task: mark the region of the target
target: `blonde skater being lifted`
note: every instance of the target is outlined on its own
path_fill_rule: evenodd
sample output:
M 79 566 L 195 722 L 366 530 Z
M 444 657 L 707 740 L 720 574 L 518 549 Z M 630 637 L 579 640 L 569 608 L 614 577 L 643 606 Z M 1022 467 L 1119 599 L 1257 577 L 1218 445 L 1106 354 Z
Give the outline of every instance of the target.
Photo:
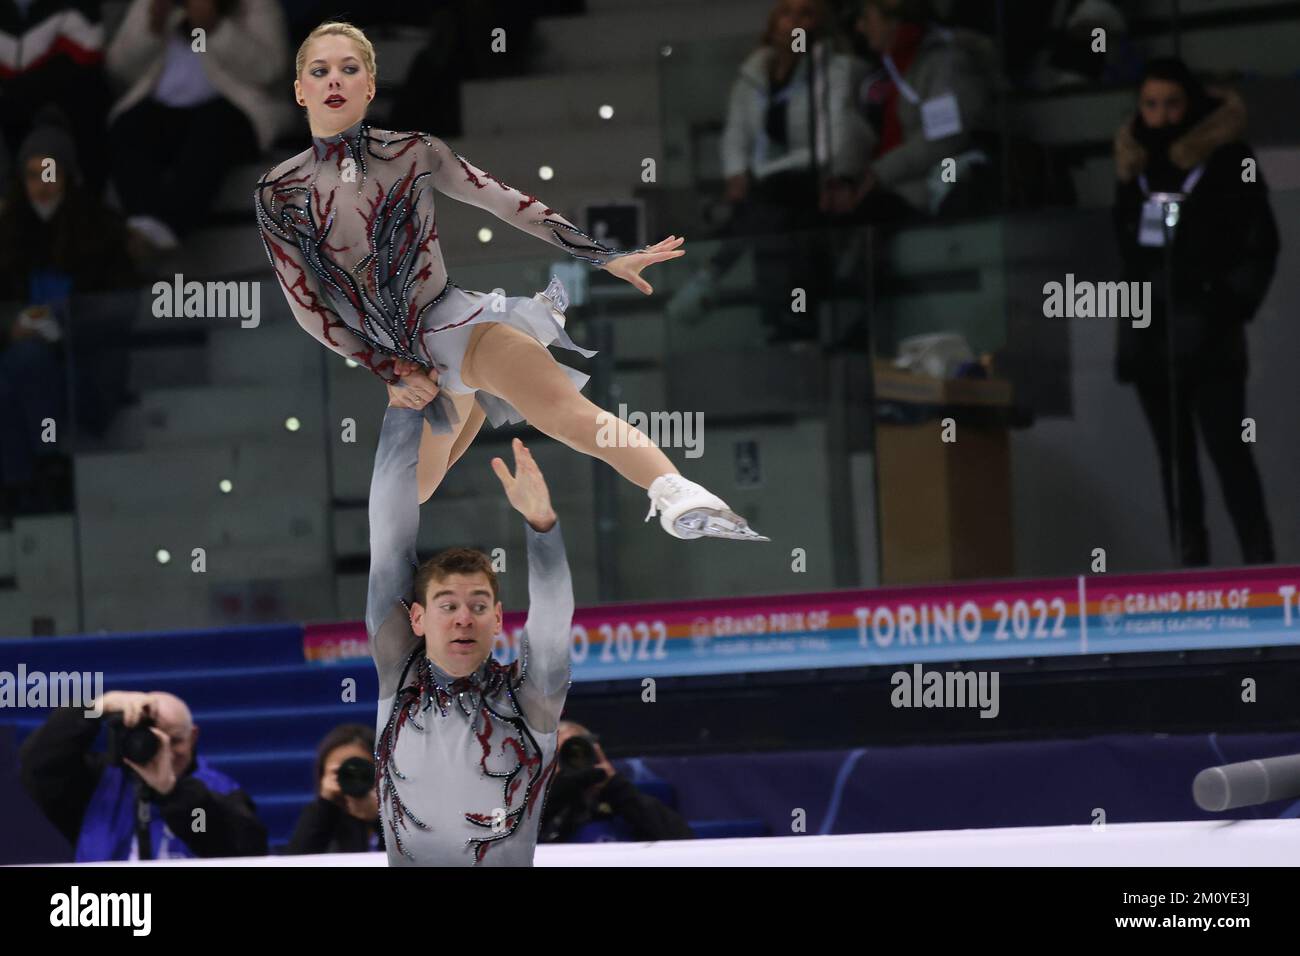
M 329 22 L 314 29 L 297 52 L 295 90 L 298 105 L 305 107 L 312 135 L 311 147 L 274 168 L 257 183 L 256 208 L 264 247 L 298 323 L 324 345 L 370 369 L 388 383 L 391 402 L 423 410 L 425 420 L 419 462 L 419 497 L 426 501 L 487 419 L 495 426 L 524 420 L 554 439 L 605 462 L 649 494 L 651 518 L 658 511 L 663 528 L 679 538 L 716 537 L 764 541 L 719 498 L 681 475 L 661 450 L 625 422 L 598 408 L 580 393 L 588 377 L 555 361 L 547 345 L 593 355 L 572 342 L 563 326 L 568 297 L 558 278 L 535 297 L 507 297 L 462 289 L 449 280 L 439 246 L 434 191 L 483 208 L 504 221 L 651 293 L 641 273 L 649 265 L 685 255 L 677 236 L 636 251 L 618 254 L 584 233 L 536 197 L 522 193 L 469 162 L 437 138 L 422 133 L 381 131 L 365 125 L 365 111 L 375 92 L 376 61 L 372 43 L 353 25 Z

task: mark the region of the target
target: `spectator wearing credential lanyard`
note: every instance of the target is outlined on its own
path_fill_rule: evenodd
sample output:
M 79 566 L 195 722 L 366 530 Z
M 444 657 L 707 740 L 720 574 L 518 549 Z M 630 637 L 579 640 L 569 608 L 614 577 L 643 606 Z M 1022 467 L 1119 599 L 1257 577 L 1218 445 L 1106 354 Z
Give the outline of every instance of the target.
M 1241 440 L 1248 366 L 1245 324 L 1253 319 L 1273 278 L 1280 242 L 1263 177 L 1243 136 L 1247 125 L 1242 99 L 1228 90 L 1213 96 L 1179 59 L 1150 61 L 1139 88 L 1137 114 L 1120 128 L 1115 139 L 1117 181 L 1114 214 L 1126 282 L 1150 282 L 1151 306 L 1143 328 L 1121 320 L 1117 330 L 1116 378 L 1134 384 L 1157 446 L 1167 513 L 1182 565 L 1201 566 L 1210 561 L 1194 421 L 1216 468 L 1245 563 L 1272 563 L 1274 551 L 1261 485 L 1249 442 Z
M 850 175 L 861 165 L 865 137 L 853 106 L 854 90 L 864 73 L 862 61 L 840 50 L 844 45 L 823 0 L 778 0 L 770 10 L 760 46 L 744 59 L 732 87 L 720 148 L 727 202 L 736 203 L 749 199 L 783 207 L 791 227 L 807 227 L 816 217 L 818 190 L 822 174 Z
M 872 221 L 893 221 L 936 211 L 956 179 L 960 180 L 971 166 L 987 161 L 983 154 L 971 148 L 971 132 L 983 124 L 991 99 L 996 60 L 990 42 L 971 31 L 945 29 L 931 23 L 929 0 L 866 0 L 856 26 L 881 62 L 881 70 L 864 82 L 858 99 L 875 133 L 869 166 L 854 179 L 837 183 L 826 202 L 829 212 Z M 941 176 L 943 159 L 955 160 L 954 176 Z
M 776 0 L 769 12 L 759 46 L 743 60 L 732 86 L 719 150 L 729 214 L 722 234 L 736 241 L 724 242 L 668 305 L 669 315 L 693 322 L 706 318 L 717 280 L 750 250 L 754 255 L 755 295 L 768 343 L 801 346 L 818 338 L 817 304 L 828 286 L 831 254 L 827 247 L 822 187 L 832 177 L 852 177 L 863 166 L 869 135 L 852 99 L 866 68 L 862 61 L 844 51 L 847 46 L 823 0 Z M 791 312 L 790 288 L 804 288 L 810 303 L 805 313 Z

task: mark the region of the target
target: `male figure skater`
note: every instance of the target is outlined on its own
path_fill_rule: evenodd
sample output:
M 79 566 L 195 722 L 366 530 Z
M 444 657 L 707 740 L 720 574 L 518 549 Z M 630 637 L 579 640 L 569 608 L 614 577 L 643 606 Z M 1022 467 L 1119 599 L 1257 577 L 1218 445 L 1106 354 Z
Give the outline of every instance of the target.
M 555 766 L 558 722 L 570 682 L 570 646 L 574 596 L 561 533 L 543 475 L 522 441 L 514 439 L 515 474 L 498 457 L 491 462 L 509 501 L 526 522 L 530 606 L 517 662 L 502 667 L 491 655 L 495 636 L 502 631 L 502 606 L 491 561 L 482 552 L 457 547 L 415 567 L 419 514 L 417 471 L 423 419 L 421 410 L 389 404 L 383 422 L 370 491 L 371 562 L 366 617 L 369 645 L 379 676 L 376 764 L 389 865 L 532 865 L 546 788 Z

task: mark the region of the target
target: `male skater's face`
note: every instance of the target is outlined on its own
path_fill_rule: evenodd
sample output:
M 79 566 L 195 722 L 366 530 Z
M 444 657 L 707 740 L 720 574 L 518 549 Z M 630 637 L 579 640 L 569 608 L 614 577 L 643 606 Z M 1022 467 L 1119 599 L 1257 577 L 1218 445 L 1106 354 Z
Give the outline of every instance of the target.
M 414 633 L 424 637 L 428 656 L 445 671 L 457 677 L 469 675 L 477 669 L 491 652 L 494 639 L 502 630 L 502 604 L 494 599 L 489 580 L 485 574 L 478 572 L 471 574 L 452 574 L 429 583 L 426 601 L 423 605 L 416 603 L 411 607 L 411 622 Z

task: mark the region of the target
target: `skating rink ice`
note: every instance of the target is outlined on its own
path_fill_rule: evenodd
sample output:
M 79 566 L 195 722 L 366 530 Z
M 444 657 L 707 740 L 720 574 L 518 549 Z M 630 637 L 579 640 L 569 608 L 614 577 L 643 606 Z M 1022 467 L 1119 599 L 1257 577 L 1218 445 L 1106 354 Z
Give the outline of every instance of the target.
M 535 864 L 542 867 L 707 866 L 785 867 L 818 866 L 1294 866 L 1300 863 L 1300 819 L 1174 822 L 870 834 L 818 835 L 657 842 L 543 845 L 537 848 Z M 352 854 L 106 863 L 88 864 L 100 866 L 387 866 L 384 853 Z

